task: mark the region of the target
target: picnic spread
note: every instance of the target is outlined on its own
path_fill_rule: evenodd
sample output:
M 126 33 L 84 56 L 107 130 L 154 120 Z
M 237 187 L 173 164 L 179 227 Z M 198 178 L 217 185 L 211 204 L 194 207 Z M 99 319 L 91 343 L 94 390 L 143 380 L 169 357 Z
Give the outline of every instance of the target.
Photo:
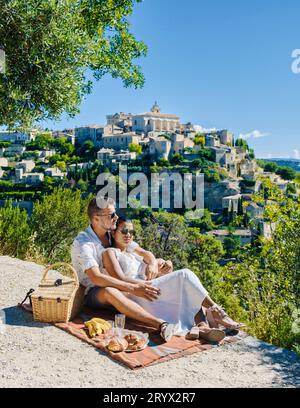
M 125 365 L 131 369 L 136 369 L 199 352 L 206 351 L 217 346 L 213 344 L 209 344 L 202 339 L 190 340 L 183 336 L 174 336 L 167 342 L 163 340 L 157 330 L 142 323 L 119 314 L 115 308 L 99 310 L 90 309 L 83 305 L 83 289 L 79 284 L 77 276 L 72 267 L 68 268 L 73 272 L 73 279 L 64 276 L 60 279 L 48 279 L 47 275 L 50 269 L 70 265 L 61 263 L 46 267 L 39 287 L 35 291 L 31 289 L 27 294 L 31 303 L 25 303 L 26 298 L 18 305 L 25 310 L 33 313 L 33 319 L 50 323 L 109 355 L 113 359 Z M 240 332 L 234 336 L 226 336 L 218 345 L 239 341 L 248 334 Z

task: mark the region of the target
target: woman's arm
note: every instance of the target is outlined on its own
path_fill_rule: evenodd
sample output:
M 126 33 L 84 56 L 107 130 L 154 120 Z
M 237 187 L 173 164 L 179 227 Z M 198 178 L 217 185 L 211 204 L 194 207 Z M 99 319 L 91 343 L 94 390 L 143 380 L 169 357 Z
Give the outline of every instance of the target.
M 157 277 L 158 275 L 158 265 L 157 260 L 153 254 L 153 253 L 142 248 L 138 246 L 134 251 L 135 253 L 143 258 L 143 260 L 147 265 L 146 272 L 146 276 L 147 280 L 153 279 Z
M 132 283 L 137 283 L 141 282 L 141 280 L 130 278 L 128 277 L 124 274 L 122 269 L 117 258 L 114 250 L 112 249 L 108 249 L 102 252 L 102 260 L 104 268 L 105 268 L 109 275 L 115 278 L 125 282 Z

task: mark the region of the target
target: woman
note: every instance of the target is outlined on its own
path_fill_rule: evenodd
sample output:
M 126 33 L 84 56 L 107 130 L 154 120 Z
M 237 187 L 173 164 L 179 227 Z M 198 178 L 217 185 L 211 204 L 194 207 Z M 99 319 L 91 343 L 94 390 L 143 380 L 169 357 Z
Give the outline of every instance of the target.
M 241 325 L 233 320 L 217 305 L 212 301 L 207 292 L 195 274 L 188 269 L 181 269 L 170 273 L 164 274 L 164 260 L 158 260 L 159 270 L 161 271 L 158 277 L 150 281 L 162 291 L 158 299 L 152 302 L 148 300 L 128 293 L 127 296 L 143 307 L 146 310 L 158 318 L 163 319 L 166 326 L 171 322 L 172 326 L 173 334 L 182 335 L 189 333 L 189 338 L 205 337 L 209 340 L 216 341 L 220 341 L 224 336 L 224 332 L 218 328 L 222 326 L 229 329 L 238 329 Z M 106 273 L 118 279 L 133 283 L 146 279 L 146 266 L 142 258 L 132 253 L 127 252 L 127 248 L 132 241 L 134 233 L 132 221 L 121 218 L 117 220 L 117 228 L 113 233 L 114 247 L 106 250 L 102 253 L 102 258 L 100 264 L 103 273 Z M 210 328 L 202 324 L 200 329 L 195 323 L 195 317 L 203 306 L 207 309 L 207 315 L 210 325 L 214 328 Z

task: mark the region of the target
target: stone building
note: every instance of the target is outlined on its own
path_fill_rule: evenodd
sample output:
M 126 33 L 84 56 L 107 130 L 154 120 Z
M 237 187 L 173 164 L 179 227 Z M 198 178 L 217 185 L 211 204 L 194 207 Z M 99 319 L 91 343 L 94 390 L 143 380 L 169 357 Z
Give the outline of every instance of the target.
M 157 159 L 164 159 L 168 160 L 169 159 L 172 145 L 171 146 L 171 141 L 163 137 L 160 137 L 156 138 L 149 138 L 149 154 Z
M 171 135 L 171 153 L 172 155 L 177 153 L 183 155 L 184 151 L 184 149 L 188 147 L 192 148 L 194 147 L 194 143 L 192 139 L 189 138 L 182 134 L 181 134 L 176 133 Z
M 65 129 L 61 131 L 56 131 L 52 132 L 52 137 L 55 138 L 66 138 L 69 143 L 75 144 L 75 129 L 69 128 L 71 129 Z
M 104 148 L 108 148 L 116 150 L 124 150 L 128 149 L 129 144 L 133 143 L 134 144 L 139 144 L 141 138 L 136 133 L 132 132 L 128 133 L 115 134 L 102 137 L 102 144 Z
M 6 167 L 10 164 L 8 164 L 8 160 L 6 158 L 0 157 L 0 167 Z
M 232 146 L 233 144 L 233 133 L 227 130 L 228 129 L 225 129 L 221 130 L 216 130 L 207 132 L 203 132 L 203 133 L 206 139 L 209 136 L 213 136 L 219 139 L 220 144 L 223 145 Z
M 118 129 L 112 125 L 111 124 L 109 125 L 88 125 L 80 127 L 75 128 L 75 140 L 77 144 L 81 145 L 87 140 L 91 140 L 96 146 L 101 147 L 103 144 L 102 140 L 103 136 L 111 135 L 114 134 L 118 133 L 122 133 L 122 129 Z
M 15 131 L 3 130 L 1 131 L 0 132 L 0 141 L 5 141 L 15 143 L 23 143 L 32 141 L 35 137 L 35 133 L 33 131 L 31 132 L 21 132 Z
M 64 178 L 65 177 L 67 173 L 63 172 L 59 169 L 55 167 L 53 168 L 46 168 L 44 173 L 45 175 L 55 179 L 60 179 L 60 180 Z
M 224 209 L 228 210 L 228 212 L 232 211 L 236 213 L 238 212 L 239 203 L 241 199 L 241 194 L 235 194 L 237 195 L 226 196 L 222 198 L 222 209 Z
M 206 135 L 205 136 L 205 146 L 210 147 L 219 147 L 220 145 L 220 140 L 216 135 L 208 134 Z
M 133 115 L 131 113 L 127 113 L 121 112 L 120 113 L 116 113 L 113 115 L 108 115 L 106 116 L 107 122 L 108 125 L 112 125 L 123 129 L 131 130 L 132 128 L 132 119 Z
M 178 129 L 180 129 L 180 120 L 178 116 L 173 114 L 167 114 L 161 113 L 160 107 L 155 103 L 152 108 L 150 112 L 146 112 L 139 114 L 133 115 L 132 120 L 132 130 L 139 133 L 147 133 L 152 131 L 167 132 L 174 132 Z
M 242 228 L 238 228 L 240 229 L 237 229 L 232 233 L 234 236 L 239 238 L 242 246 L 246 245 L 250 243 L 252 238 L 252 233 L 250 229 Z M 224 242 L 225 238 L 229 236 L 230 234 L 228 230 L 220 229 L 216 230 L 208 231 L 207 234 L 214 237 L 218 240 L 222 242 Z
M 114 154 L 114 150 L 113 149 L 105 148 L 101 148 L 97 153 L 97 159 L 100 161 L 105 165 L 108 163 L 109 163 L 109 158 Z
M 131 152 L 128 150 L 121 150 L 117 152 L 114 151 L 116 150 L 105 148 L 101 148 L 97 153 L 97 159 L 103 163 L 105 165 L 109 165 L 113 163 L 118 163 L 131 160 L 135 160 L 136 158 L 136 152 Z
M 205 207 L 212 211 L 222 211 L 222 201 L 223 197 L 230 196 L 234 196 L 241 193 L 238 180 L 233 180 L 225 179 L 218 183 L 211 183 L 205 182 L 204 196 L 205 202 Z
M 32 160 L 22 160 L 22 161 L 17 163 L 16 165 L 16 169 L 23 169 L 24 174 L 25 173 L 29 173 L 33 170 L 35 166 L 35 162 Z
M 15 181 L 18 183 L 24 183 L 34 185 L 41 183 L 44 179 L 44 174 L 42 173 L 31 173 L 29 172 L 27 173 L 23 171 L 23 168 L 19 168 L 15 170 Z

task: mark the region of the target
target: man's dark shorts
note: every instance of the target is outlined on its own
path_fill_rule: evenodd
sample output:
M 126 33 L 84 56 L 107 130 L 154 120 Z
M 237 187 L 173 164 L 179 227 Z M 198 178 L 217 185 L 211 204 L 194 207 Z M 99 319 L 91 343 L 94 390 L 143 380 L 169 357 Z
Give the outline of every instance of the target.
M 101 303 L 97 298 L 97 295 L 101 287 L 95 286 L 89 290 L 84 299 L 84 305 L 90 308 L 95 309 L 103 309 L 116 310 L 112 305 L 108 304 Z

